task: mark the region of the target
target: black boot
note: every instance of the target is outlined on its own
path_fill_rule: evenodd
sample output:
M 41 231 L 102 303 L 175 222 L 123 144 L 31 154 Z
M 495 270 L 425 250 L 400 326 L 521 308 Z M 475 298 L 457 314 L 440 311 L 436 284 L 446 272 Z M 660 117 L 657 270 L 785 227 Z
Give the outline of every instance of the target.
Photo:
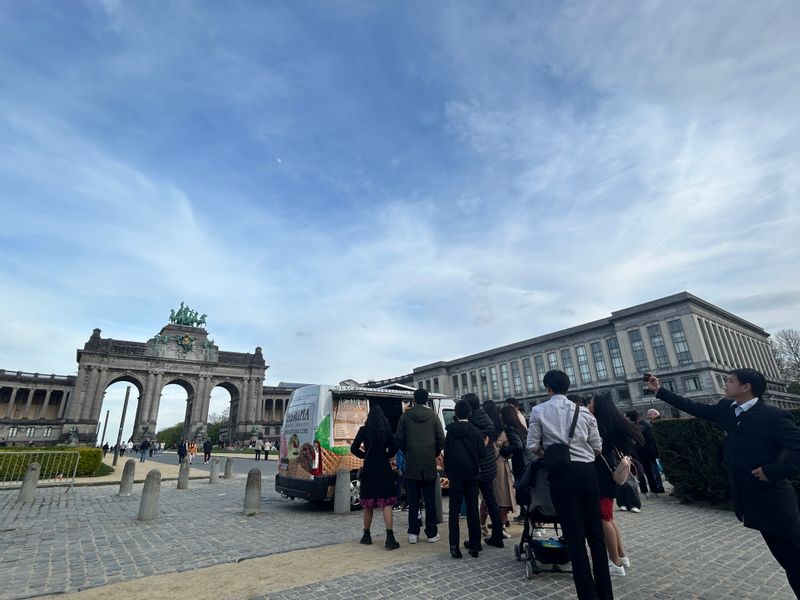
M 395 538 L 394 534 L 392 529 L 387 529 L 386 532 L 385 549 L 390 550 L 396 549 L 400 547 L 400 545 Z
M 450 553 L 452 558 L 458 559 L 462 558 L 462 554 L 458 546 L 457 545 L 455 546 L 451 546 L 450 549 Z
M 370 530 L 368 529 L 364 529 L 364 532 L 360 541 L 361 544 L 370 545 L 372 544 L 372 540 Z

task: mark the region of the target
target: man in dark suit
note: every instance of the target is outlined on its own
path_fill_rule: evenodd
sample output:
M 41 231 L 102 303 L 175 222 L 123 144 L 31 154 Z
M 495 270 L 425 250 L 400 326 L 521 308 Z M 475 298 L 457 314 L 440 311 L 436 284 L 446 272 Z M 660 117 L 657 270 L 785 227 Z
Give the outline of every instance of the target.
M 661 387 L 658 379 L 651 375 L 647 386 L 656 393 L 656 397 L 694 416 L 714 422 L 725 431 L 723 460 L 729 473 L 730 486 L 737 518 L 746 526 L 760 531 L 772 554 L 786 572 L 787 578 L 796 596 L 800 599 L 800 513 L 796 496 L 788 478 L 800 473 L 800 430 L 788 412 L 765 404 L 761 397 L 767 387 L 763 374 L 751 369 L 735 369 L 728 378 L 725 387 L 726 397 L 713 406 L 694 402 Z

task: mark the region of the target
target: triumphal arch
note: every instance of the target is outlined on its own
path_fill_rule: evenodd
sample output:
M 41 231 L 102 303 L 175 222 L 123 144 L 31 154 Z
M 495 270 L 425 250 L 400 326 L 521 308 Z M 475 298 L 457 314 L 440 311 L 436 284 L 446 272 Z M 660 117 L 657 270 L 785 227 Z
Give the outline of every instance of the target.
M 218 385 L 225 388 L 231 396 L 228 431 L 229 439 L 248 439 L 254 430 L 261 427 L 265 419 L 262 389 L 267 367 L 260 346 L 252 353 L 221 351 L 205 330 L 206 318 L 182 303 L 180 307 L 171 311 L 169 322 L 147 342 L 125 341 L 101 337 L 101 329 L 95 329 L 83 348 L 77 351 L 78 373 L 63 416 L 65 426 L 76 433 L 82 443 L 94 443 L 106 387 L 117 382 L 130 382 L 138 394 L 133 433 L 134 440 L 154 435 L 162 388 L 170 384 L 179 384 L 188 394 L 183 431 L 188 438 L 203 438 L 207 421 L 211 390 Z

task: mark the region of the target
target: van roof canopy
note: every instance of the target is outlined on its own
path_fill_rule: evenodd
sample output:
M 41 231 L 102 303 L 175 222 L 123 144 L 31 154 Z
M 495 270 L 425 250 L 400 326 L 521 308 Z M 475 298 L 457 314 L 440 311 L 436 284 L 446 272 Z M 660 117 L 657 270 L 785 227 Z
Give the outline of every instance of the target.
M 402 390 L 382 388 L 372 388 L 352 386 L 331 386 L 330 389 L 334 395 L 365 396 L 394 397 L 409 401 L 413 400 L 413 391 L 409 390 Z M 446 395 L 435 393 L 429 393 L 429 399 L 445 399 Z

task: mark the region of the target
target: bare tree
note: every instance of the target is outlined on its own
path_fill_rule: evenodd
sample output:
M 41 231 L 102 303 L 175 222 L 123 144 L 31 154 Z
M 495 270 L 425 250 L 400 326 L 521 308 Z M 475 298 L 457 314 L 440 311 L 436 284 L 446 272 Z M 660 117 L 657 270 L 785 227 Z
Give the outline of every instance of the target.
M 788 382 L 800 382 L 800 330 L 794 329 L 785 329 L 777 332 L 771 342 L 782 378 Z

